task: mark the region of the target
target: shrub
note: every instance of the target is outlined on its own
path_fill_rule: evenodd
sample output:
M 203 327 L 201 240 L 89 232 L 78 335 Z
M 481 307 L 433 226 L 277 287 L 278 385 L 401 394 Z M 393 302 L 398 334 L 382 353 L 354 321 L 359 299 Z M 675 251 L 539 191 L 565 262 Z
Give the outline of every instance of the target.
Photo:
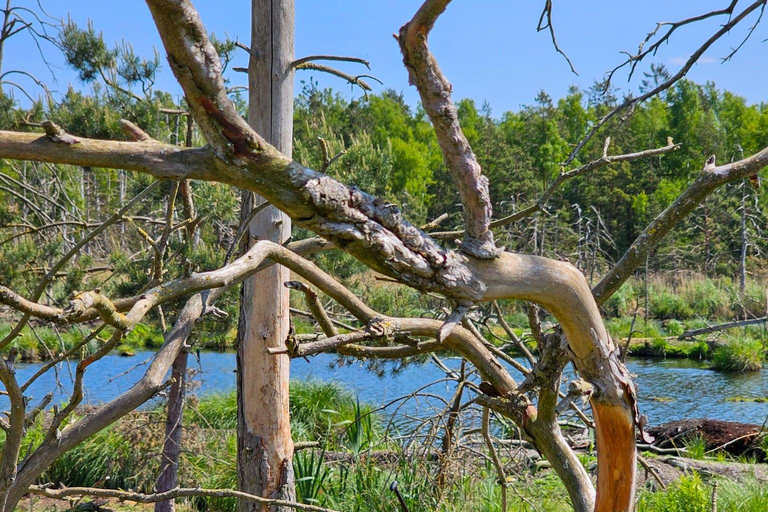
M 761 369 L 766 355 L 766 349 L 760 341 L 745 337 L 731 339 L 727 344 L 718 347 L 714 352 L 713 356 L 712 369 L 722 371 L 733 371 L 738 372 L 757 371 Z
M 650 315 L 654 318 L 663 320 L 668 319 L 676 319 L 680 320 L 689 318 L 693 316 L 693 311 L 685 299 L 678 295 L 664 291 L 660 291 L 654 290 L 650 298 L 649 305 Z
M 677 482 L 665 491 L 659 492 L 653 492 L 645 491 L 640 494 L 637 504 L 637 512 L 709 512 L 711 508 L 711 492 L 703 482 L 698 474 L 694 473 L 690 476 L 684 476 Z
M 684 332 L 685 332 L 685 325 L 679 320 L 672 319 L 667 321 L 664 325 L 666 331 L 669 336 L 678 336 Z

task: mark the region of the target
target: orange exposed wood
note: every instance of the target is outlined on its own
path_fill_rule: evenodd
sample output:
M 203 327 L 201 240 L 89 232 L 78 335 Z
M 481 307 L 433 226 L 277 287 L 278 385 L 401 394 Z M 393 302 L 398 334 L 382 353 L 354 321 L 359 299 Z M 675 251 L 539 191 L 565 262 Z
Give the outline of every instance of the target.
M 621 406 L 598 403 L 593 399 L 592 404 L 596 429 L 596 443 L 598 447 L 598 479 L 595 512 L 630 512 L 634 510 L 636 465 L 635 456 L 635 429 L 629 408 Z

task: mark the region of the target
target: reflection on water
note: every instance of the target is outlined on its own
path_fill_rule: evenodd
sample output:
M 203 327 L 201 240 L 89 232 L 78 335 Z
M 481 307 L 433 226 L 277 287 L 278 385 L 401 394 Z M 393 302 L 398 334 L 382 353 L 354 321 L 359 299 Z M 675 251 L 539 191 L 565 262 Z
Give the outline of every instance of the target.
M 705 363 L 688 360 L 633 359 L 627 363 L 639 386 L 639 404 L 642 413 L 647 415 L 652 425 L 675 419 L 703 417 L 761 424 L 768 415 L 768 403 L 742 402 L 726 402 L 727 397 L 768 397 L 768 371 L 745 374 L 727 374 L 708 370 Z M 338 381 L 358 394 L 361 400 L 381 404 L 414 391 L 428 383 L 443 378 L 445 374 L 433 364 L 411 365 L 394 375 L 388 374 L 382 378 L 374 376 L 360 364 L 332 367 L 335 357 L 328 354 L 320 354 L 308 360 L 299 359 L 292 361 L 292 378 L 330 380 Z M 153 352 L 141 352 L 133 357 L 107 356 L 87 369 L 84 381 L 86 394 L 84 403 L 97 404 L 111 399 L 126 391 L 142 376 Z M 202 371 L 195 379 L 199 383 L 195 393 L 201 395 L 233 389 L 235 385 L 235 353 L 201 352 L 198 360 L 192 353 L 189 366 Z M 56 372 L 50 371 L 35 382 L 27 391 L 27 395 L 33 397 L 32 406 L 47 393 L 56 388 L 54 403 L 66 400 L 72 385 L 75 364 L 59 364 Z M 18 364 L 17 369 L 18 378 L 21 384 L 38 370 L 40 364 Z M 431 387 L 428 391 L 449 399 L 453 392 L 452 383 L 441 383 Z M 414 413 L 422 412 L 428 401 L 410 401 L 401 412 Z M 457 368 L 459 364 L 457 359 L 447 358 L 443 361 L 451 368 Z M 7 397 L 0 397 L 0 407 L 7 408 Z M 511 370 L 513 377 L 520 379 L 520 374 Z

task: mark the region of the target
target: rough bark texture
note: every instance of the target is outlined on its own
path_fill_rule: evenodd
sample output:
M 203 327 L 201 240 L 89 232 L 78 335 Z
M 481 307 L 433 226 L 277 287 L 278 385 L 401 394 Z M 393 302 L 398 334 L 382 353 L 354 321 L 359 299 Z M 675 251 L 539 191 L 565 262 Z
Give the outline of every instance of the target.
M 409 80 L 419 91 L 423 106 L 432 123 L 447 167 L 457 186 L 464 210 L 466 231 L 461 246 L 462 250 L 478 258 L 494 258 L 502 251 L 495 246 L 493 234 L 490 230 L 492 210 L 487 177 L 482 175 L 481 168 L 459 123 L 457 110 L 451 98 L 452 86 L 442 72 L 436 60 L 428 49 L 427 38 L 438 16 L 443 12 L 450 0 L 427 0 L 412 20 L 400 29 L 399 41 L 405 65 L 409 72 Z
M 158 493 L 172 490 L 178 485 L 178 468 L 181 445 L 183 418 L 183 407 L 185 394 L 188 353 L 187 347 L 182 347 L 173 363 L 171 375 L 173 382 L 169 390 L 168 396 L 166 430 L 162 454 L 160 473 L 155 488 Z M 156 501 L 154 508 L 156 512 L 173 512 L 175 508 L 175 500 Z
M 295 493 L 292 461 L 293 453 L 289 413 L 290 358 L 286 355 L 270 355 L 267 349 L 283 347 L 290 330 L 288 289 L 282 284 L 290 279 L 289 269 L 277 264 L 243 282 L 238 330 L 238 487 L 240 491 L 268 498 L 294 501 Z M 284 155 L 290 157 L 292 152 L 293 112 L 294 0 L 253 0 L 251 52 L 249 67 L 249 124 Z M 291 219 L 272 205 L 256 215 L 248 227 L 245 246 L 249 247 L 255 240 L 268 240 L 281 245 L 291 236 Z M 252 210 L 267 200 L 248 191 L 244 191 L 242 215 L 246 219 Z M 266 506 L 247 500 L 238 500 L 238 511 L 245 512 L 268 510 Z M 287 510 L 281 506 L 271 510 Z

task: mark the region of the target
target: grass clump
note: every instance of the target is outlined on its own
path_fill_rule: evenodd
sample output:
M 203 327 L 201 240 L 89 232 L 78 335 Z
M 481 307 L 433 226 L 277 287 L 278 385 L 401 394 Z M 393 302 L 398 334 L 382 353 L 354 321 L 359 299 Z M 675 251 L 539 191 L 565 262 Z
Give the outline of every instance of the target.
M 742 372 L 757 371 L 762 369 L 766 355 L 766 350 L 764 346 L 760 341 L 746 337 L 733 338 L 727 343 L 715 349 L 712 361 L 712 369 L 721 371 L 738 372 Z
M 768 486 L 754 478 L 751 477 L 739 482 L 723 480 L 718 483 L 718 510 L 733 512 L 763 512 L 768 511 Z
M 371 412 L 374 406 L 364 403 L 359 403 L 351 392 L 338 382 L 308 381 L 292 381 L 290 385 L 290 406 L 291 426 L 294 440 L 316 440 L 326 443 L 330 449 L 340 447 L 350 441 L 344 439 L 359 432 L 362 438 L 371 439 L 377 435 L 380 428 L 375 416 Z M 188 415 L 189 421 L 200 427 L 221 430 L 235 430 L 237 422 L 237 405 L 236 390 L 223 393 L 208 395 L 201 399 L 192 413 Z
M 711 491 L 698 474 L 695 473 L 689 476 L 684 476 L 665 491 L 654 492 L 646 491 L 641 492 L 637 504 L 637 512 L 711 512 Z
M 701 435 L 696 435 L 685 440 L 684 446 L 687 453 L 687 457 L 692 459 L 701 460 L 705 458 L 707 447 L 706 443 L 704 439 Z

